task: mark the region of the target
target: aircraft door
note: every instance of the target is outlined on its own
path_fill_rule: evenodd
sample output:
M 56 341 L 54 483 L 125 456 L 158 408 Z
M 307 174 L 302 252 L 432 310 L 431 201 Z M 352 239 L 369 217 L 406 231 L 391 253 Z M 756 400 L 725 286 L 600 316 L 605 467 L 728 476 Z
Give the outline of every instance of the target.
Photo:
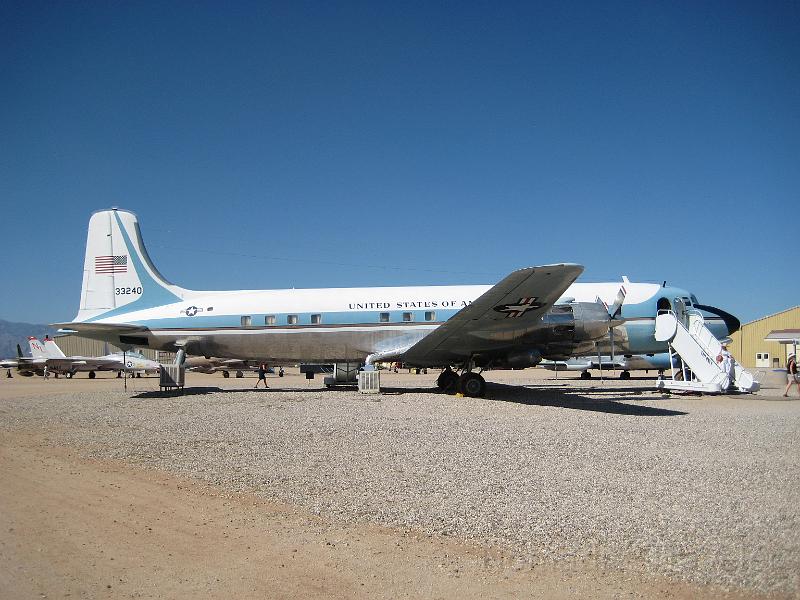
M 688 318 L 686 306 L 685 301 L 680 297 L 675 297 L 673 301 L 673 309 L 676 316 L 676 319 L 687 327 L 688 327 Z

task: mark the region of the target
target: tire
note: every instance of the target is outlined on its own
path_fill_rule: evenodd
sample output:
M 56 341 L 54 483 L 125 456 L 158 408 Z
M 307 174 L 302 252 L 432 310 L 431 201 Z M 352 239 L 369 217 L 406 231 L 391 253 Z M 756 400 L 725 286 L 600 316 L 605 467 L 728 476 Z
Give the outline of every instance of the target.
M 223 378 L 229 378 L 230 376 L 230 375 L 229 371 L 226 370 L 222 372 Z
M 477 373 L 471 372 L 463 373 L 458 381 L 458 386 L 459 392 L 465 396 L 474 398 L 483 397 L 485 394 L 486 384 L 484 378 Z
M 631 377 L 631 375 L 629 371 L 622 371 L 620 374 L 619 378 L 622 380 L 629 380 Z
M 587 380 L 592 378 L 592 374 L 588 371 L 583 371 L 580 376 L 581 379 Z
M 437 379 L 436 383 L 438 388 L 446 392 L 457 389 L 457 384 L 460 377 L 453 371 L 448 369 L 442 372 Z
M 243 372 L 240 370 L 239 369 L 236 373 L 236 378 L 243 378 L 244 376 Z
M 88 376 L 90 379 L 94 379 L 96 377 L 96 373 L 94 371 L 90 371 L 88 375 Z

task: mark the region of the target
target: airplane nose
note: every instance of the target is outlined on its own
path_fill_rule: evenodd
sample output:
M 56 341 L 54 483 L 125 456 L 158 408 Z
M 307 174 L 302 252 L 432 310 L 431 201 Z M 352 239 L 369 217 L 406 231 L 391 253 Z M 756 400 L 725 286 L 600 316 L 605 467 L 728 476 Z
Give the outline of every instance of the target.
M 722 318 L 728 330 L 728 335 L 729 335 L 739 330 L 741 325 L 740 320 L 731 314 L 721 309 L 712 306 L 696 304 L 695 308 L 718 316 Z

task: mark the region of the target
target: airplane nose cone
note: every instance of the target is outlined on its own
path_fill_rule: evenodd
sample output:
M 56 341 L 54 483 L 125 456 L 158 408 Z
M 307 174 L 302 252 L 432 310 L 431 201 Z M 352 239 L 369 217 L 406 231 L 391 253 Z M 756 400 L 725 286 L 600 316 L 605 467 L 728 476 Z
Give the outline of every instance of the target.
M 731 314 L 721 309 L 706 305 L 696 304 L 695 308 L 718 316 L 722 318 L 728 330 L 728 335 L 729 335 L 739 330 L 741 325 L 740 320 Z

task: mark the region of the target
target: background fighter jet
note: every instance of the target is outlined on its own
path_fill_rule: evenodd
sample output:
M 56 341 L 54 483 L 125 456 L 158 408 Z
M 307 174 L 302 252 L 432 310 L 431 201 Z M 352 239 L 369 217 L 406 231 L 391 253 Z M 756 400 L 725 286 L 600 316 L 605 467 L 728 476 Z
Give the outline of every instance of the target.
M 96 371 L 111 371 L 137 373 L 155 373 L 159 371 L 160 364 L 145 357 L 139 352 L 114 353 L 100 357 L 66 356 L 53 339 L 47 338 L 42 342 L 34 337 L 30 337 L 29 342 L 32 358 L 19 358 L 17 367 L 21 374 L 27 376 L 35 374 L 43 375 L 46 366 L 48 372 L 56 375 L 63 374 L 70 378 L 78 372 L 89 372 L 89 378 L 96 378 Z

